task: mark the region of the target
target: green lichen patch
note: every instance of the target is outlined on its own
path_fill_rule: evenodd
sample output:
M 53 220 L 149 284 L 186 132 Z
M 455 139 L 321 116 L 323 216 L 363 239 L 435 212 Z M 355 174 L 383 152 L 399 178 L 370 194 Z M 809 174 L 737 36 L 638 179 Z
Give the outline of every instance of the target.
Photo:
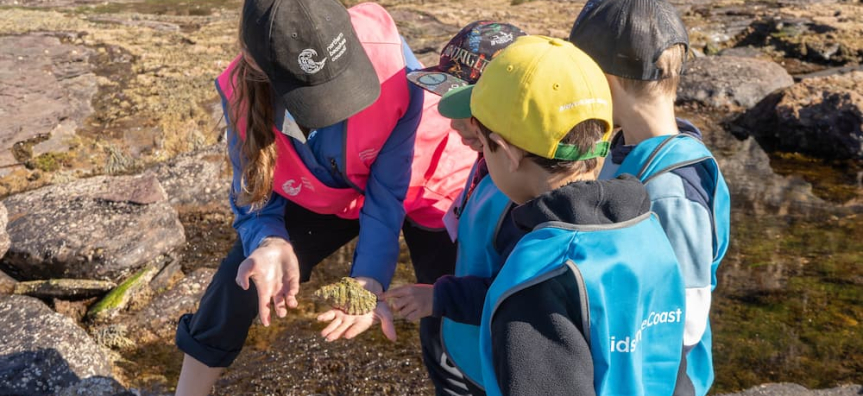
M 99 322 L 112 318 L 125 309 L 135 297 L 147 287 L 150 281 L 158 271 L 156 267 L 148 266 L 135 274 L 122 283 L 91 308 L 87 316 L 93 321 Z

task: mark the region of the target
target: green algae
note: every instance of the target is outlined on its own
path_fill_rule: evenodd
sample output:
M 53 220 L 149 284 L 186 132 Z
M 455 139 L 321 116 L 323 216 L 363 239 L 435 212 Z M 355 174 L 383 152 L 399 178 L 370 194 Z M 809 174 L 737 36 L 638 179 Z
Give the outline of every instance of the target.
M 135 293 L 143 287 L 146 287 L 148 282 L 154 276 L 157 271 L 156 267 L 146 267 L 135 274 L 126 280 L 110 292 L 101 300 L 90 309 L 87 316 L 92 320 L 97 321 L 107 319 L 115 315 L 127 306 Z
M 863 319 L 863 221 L 859 216 L 801 220 L 765 216 L 756 221 L 737 214 L 734 223 L 732 245 L 726 260 L 730 268 L 719 267 L 720 284 L 716 291 L 711 315 L 714 335 L 714 360 L 716 371 L 714 391 L 718 393 L 734 391 L 767 382 L 794 382 L 810 388 L 827 388 L 843 383 L 863 383 L 863 364 L 858 357 L 863 355 L 863 340 L 860 336 L 860 323 Z M 774 284 L 766 287 L 760 281 L 765 279 Z M 735 271 L 743 272 L 735 277 Z

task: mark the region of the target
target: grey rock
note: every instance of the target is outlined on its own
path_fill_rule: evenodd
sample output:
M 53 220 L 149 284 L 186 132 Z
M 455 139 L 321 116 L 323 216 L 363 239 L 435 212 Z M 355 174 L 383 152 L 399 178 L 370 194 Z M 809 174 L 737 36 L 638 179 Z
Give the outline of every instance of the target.
M 768 55 L 763 52 L 759 49 L 751 46 L 747 46 L 743 47 L 736 47 L 724 49 L 720 51 L 719 56 L 729 56 L 741 58 L 751 58 L 766 59 L 770 59 Z
M 804 153 L 821 158 L 834 159 L 863 159 L 863 71 L 854 71 L 847 74 L 807 79 L 793 86 L 770 95 L 740 117 L 736 123 L 740 128 L 735 131 L 740 135 L 753 135 L 761 145 L 769 150 L 775 150 Z
M 184 154 L 168 162 L 160 164 L 152 169 L 167 192 L 170 204 L 179 209 L 186 208 L 198 210 L 211 207 L 229 209 L 228 199 L 230 191 L 231 177 L 231 169 L 227 157 L 226 144 L 220 143 L 195 152 Z
M 14 293 L 15 286 L 18 282 L 13 278 L 8 275 L 4 272 L 0 270 L 0 295 L 8 295 Z
M 111 188 L 107 190 L 95 194 L 95 198 L 113 202 L 125 202 L 143 205 L 153 204 L 167 199 L 166 194 L 159 182 L 157 178 L 150 175 L 145 175 L 144 177 L 136 178 L 118 178 L 113 180 Z
M 94 328 L 91 332 L 96 343 L 105 347 L 122 350 L 134 347 L 136 344 L 127 337 L 127 328 L 125 325 L 117 324 L 111 324 Z
M 0 260 L 8 250 L 10 245 L 10 238 L 7 231 L 8 217 L 8 213 L 6 207 L 0 201 Z
M 851 207 L 838 206 L 825 201 L 815 195 L 812 190 L 812 185 L 798 176 L 787 176 L 777 175 L 772 169 L 769 156 L 754 138 L 738 139 L 715 123 L 699 124 L 704 134 L 704 141 L 714 154 L 727 183 L 735 210 L 752 216 L 771 215 L 804 216 L 830 214 L 840 215 L 848 211 L 863 209 Z
M 185 275 L 182 273 L 181 259 L 174 258 L 153 278 L 149 285 L 150 289 L 157 293 L 163 291 L 173 285 L 173 283 L 178 277 L 181 278 Z
M 75 181 L 67 184 L 53 185 L 7 198 L 4 203 L 9 210 L 11 221 L 8 228 L 12 240 L 10 249 L 3 261 L 4 269 L 19 280 L 62 278 L 95 279 L 119 282 L 148 263 L 184 245 L 185 236 L 176 211 L 165 200 L 155 201 L 155 197 L 164 197 L 164 193 L 152 175 L 115 177 L 103 176 Z M 143 205 L 135 202 L 152 202 Z
M 96 75 L 91 72 L 93 66 L 88 62 L 93 51 L 85 47 L 61 43 L 58 38 L 44 34 L 26 34 L 26 35 L 0 37 L 0 90 L 5 94 L 0 97 L 0 167 L 16 164 L 34 154 L 29 152 L 25 145 L 19 145 L 16 149 L 18 159 L 12 151 L 18 142 L 39 143 L 46 135 L 52 143 L 40 146 L 36 153 L 43 153 L 47 150 L 64 151 L 68 149 L 68 141 L 76 129 L 93 110 L 90 102 L 97 91 Z
M 50 280 L 44 280 L 20 282 L 16 285 L 14 293 L 17 294 L 40 298 L 81 299 L 105 294 L 116 286 L 114 282 L 106 281 L 79 279 L 52 279 Z
M 773 91 L 790 86 L 794 83 L 792 77 L 779 65 L 774 62 L 763 60 L 730 56 L 708 57 L 694 59 L 687 67 L 686 74 L 682 77 L 678 92 L 678 102 L 684 103 L 693 102 L 712 107 L 721 108 L 750 108 Z
M 833 76 L 834 75 L 841 75 L 849 73 L 856 71 L 863 71 L 863 65 L 855 65 L 851 66 L 845 66 L 829 68 L 815 72 L 799 75 L 794 76 L 795 80 L 800 81 L 813 78 Z
M 202 268 L 192 272 L 166 292 L 157 296 L 145 307 L 129 319 L 122 322 L 129 323 L 129 336 L 139 344 L 144 344 L 155 340 L 173 337 L 176 331 L 177 320 L 182 314 L 194 312 L 204 292 L 212 279 L 215 270 L 208 268 Z
M 800 385 L 791 383 L 774 383 L 760 385 L 746 390 L 742 392 L 719 395 L 720 396 L 853 396 L 860 395 L 863 389 L 860 385 L 846 385 L 830 389 L 816 390 L 810 390 Z
M 46 305 L 37 299 L 24 296 L 0 296 L 0 380 L 8 394 L 31 395 L 52 395 L 56 391 L 74 383 L 83 378 L 111 375 L 111 364 L 104 352 L 73 320 L 54 312 Z
M 125 388 L 113 378 L 107 377 L 90 377 L 76 383 L 57 392 L 56 396 L 133 396 L 136 395 Z

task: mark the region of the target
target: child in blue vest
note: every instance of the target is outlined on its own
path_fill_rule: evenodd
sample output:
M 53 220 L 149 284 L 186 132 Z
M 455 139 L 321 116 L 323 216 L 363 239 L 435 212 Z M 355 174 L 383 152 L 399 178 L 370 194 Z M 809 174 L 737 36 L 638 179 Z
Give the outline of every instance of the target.
M 442 351 L 430 351 L 428 346 L 424 345 L 423 357 L 437 390 L 437 394 L 483 394 L 478 354 L 479 327 L 485 294 L 493 276 L 497 274 L 505 257 L 524 233 L 516 227 L 510 216 L 512 203 L 493 183 L 488 174 L 484 159 L 480 156 L 474 166 L 461 196 L 446 215 L 445 222 L 451 235 L 460 245 L 457 256 L 455 276 L 443 276 L 432 285 L 419 284 L 396 287 L 384 294 L 391 303 L 397 315 L 410 320 L 433 321 L 439 323 Z M 442 95 L 454 88 L 476 83 L 487 63 L 517 38 L 526 34 L 522 30 L 510 24 L 487 21 L 477 21 L 466 26 L 443 48 L 438 65 L 407 74 L 410 81 L 432 92 Z M 481 152 L 476 128 L 468 114 L 463 118 L 453 118 L 451 125 L 462 136 L 462 143 Z
M 572 28 L 570 40 L 594 59 L 606 74 L 614 102 L 614 124 L 622 130 L 612 140 L 610 161 L 606 162 L 599 177 L 603 180 L 625 173 L 634 175 L 644 182 L 651 198 L 651 210 L 656 213 L 671 243 L 684 275 L 686 291 L 685 356 L 688 376 L 683 378 L 687 389 L 683 394 L 706 395 L 713 381 L 710 326 L 708 318 L 712 291 L 716 285 L 716 270 L 725 253 L 729 238 L 729 195 L 727 187 L 715 160 L 709 150 L 702 144 L 700 131 L 689 122 L 675 118 L 674 103 L 679 77 L 685 62 L 688 45 L 686 29 L 672 5 L 665 0 L 594 1 L 587 3 Z
M 450 118 L 470 114 L 477 128 L 490 175 L 499 189 L 518 205 L 511 213 L 516 225 L 529 232 L 520 239 L 489 288 L 484 305 L 480 329 L 480 360 L 483 385 L 488 395 L 672 395 L 680 369 L 685 309 L 682 275 L 672 249 L 655 215 L 651 213 L 648 194 L 641 182 L 629 175 L 606 181 L 595 180 L 601 160 L 607 154 L 612 123 L 612 103 L 609 88 L 599 67 L 585 54 L 566 41 L 539 36 L 522 36 L 490 62 L 476 85 L 452 90 L 440 101 L 441 114 Z

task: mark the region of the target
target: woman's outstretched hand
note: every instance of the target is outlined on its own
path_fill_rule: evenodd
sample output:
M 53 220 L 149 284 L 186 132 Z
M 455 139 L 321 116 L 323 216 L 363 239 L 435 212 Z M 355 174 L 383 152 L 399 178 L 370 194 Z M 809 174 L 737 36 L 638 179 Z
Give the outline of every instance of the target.
M 270 325 L 271 301 L 278 317 L 286 316 L 288 307 L 296 308 L 298 304 L 296 297 L 299 291 L 300 274 L 298 261 L 291 244 L 282 238 L 266 238 L 239 267 L 236 278 L 236 283 L 246 291 L 249 287 L 249 280 L 253 281 L 257 290 L 260 320 L 265 327 Z
M 387 304 L 379 298 L 383 291 L 381 284 L 372 278 L 360 277 L 354 278 L 364 287 L 379 297 L 376 307 L 372 312 L 362 315 L 350 315 L 338 309 L 333 309 L 322 314 L 317 317 L 317 321 L 326 321 L 330 322 L 326 328 L 320 334 L 329 341 L 333 341 L 343 337 L 350 340 L 368 329 L 376 322 L 380 322 L 383 334 L 391 341 L 396 341 L 397 336 L 393 322 L 393 316 Z

